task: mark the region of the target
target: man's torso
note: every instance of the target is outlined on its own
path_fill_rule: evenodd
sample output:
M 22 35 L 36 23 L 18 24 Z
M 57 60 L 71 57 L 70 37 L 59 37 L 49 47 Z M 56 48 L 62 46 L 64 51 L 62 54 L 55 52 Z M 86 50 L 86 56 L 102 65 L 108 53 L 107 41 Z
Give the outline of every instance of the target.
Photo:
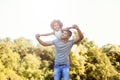
M 69 63 L 69 54 L 72 47 L 73 43 L 74 40 L 70 40 L 66 43 L 65 43 L 58 39 L 57 39 L 53 41 L 52 40 L 54 47 L 55 45 L 55 64 L 58 65 L 65 64 Z

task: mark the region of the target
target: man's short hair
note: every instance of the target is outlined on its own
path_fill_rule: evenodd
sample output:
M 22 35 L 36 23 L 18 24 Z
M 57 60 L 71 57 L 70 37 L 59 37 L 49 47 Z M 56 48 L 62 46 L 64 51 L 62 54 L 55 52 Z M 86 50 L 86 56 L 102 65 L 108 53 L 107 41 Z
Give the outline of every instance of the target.
M 52 29 L 54 25 L 54 23 L 58 23 L 61 28 L 63 27 L 63 23 L 59 20 L 53 20 L 50 25 Z
M 64 30 L 68 32 L 70 37 L 71 37 L 72 33 L 70 30 Z

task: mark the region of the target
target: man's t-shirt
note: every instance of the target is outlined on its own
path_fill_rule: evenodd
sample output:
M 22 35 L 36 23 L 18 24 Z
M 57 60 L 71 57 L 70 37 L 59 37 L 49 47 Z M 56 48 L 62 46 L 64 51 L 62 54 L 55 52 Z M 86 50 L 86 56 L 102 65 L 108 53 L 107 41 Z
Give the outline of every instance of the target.
M 73 44 L 74 40 L 73 39 L 68 41 L 69 42 L 65 43 L 59 39 L 56 39 L 52 41 L 52 43 L 55 47 L 55 65 L 57 65 L 68 64 L 69 62 L 69 54 Z

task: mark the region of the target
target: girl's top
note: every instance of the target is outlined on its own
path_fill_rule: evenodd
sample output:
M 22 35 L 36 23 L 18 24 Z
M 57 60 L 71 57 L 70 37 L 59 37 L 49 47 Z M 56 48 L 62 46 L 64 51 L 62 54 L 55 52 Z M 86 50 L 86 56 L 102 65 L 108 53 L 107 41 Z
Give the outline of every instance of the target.
M 60 29 L 59 31 L 55 31 L 55 37 L 58 39 L 60 39 L 62 34 L 62 31 Z

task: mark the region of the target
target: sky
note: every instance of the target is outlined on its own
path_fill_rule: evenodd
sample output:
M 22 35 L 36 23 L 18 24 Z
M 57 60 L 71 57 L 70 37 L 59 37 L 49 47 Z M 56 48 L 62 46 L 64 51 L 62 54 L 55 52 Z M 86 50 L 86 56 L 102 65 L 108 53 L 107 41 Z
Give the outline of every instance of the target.
M 69 27 L 73 25 L 73 24 L 77 24 L 81 30 L 84 34 L 84 36 L 88 38 L 90 40 L 94 41 L 97 45 L 101 46 L 109 43 L 116 44 L 120 45 L 120 36 L 119 38 L 120 30 L 119 32 L 120 24 L 120 0 L 0 0 L 0 38 L 4 38 L 9 37 L 12 39 L 15 39 L 20 37 L 24 37 L 27 39 L 31 40 L 33 44 L 38 44 L 37 40 L 35 38 L 35 34 L 39 33 L 40 34 L 52 32 L 52 29 L 50 28 L 50 24 L 52 20 L 57 19 L 61 20 L 63 23 L 63 27 Z M 48 40 L 51 39 L 50 36 L 46 38 L 44 38 L 44 40 Z

